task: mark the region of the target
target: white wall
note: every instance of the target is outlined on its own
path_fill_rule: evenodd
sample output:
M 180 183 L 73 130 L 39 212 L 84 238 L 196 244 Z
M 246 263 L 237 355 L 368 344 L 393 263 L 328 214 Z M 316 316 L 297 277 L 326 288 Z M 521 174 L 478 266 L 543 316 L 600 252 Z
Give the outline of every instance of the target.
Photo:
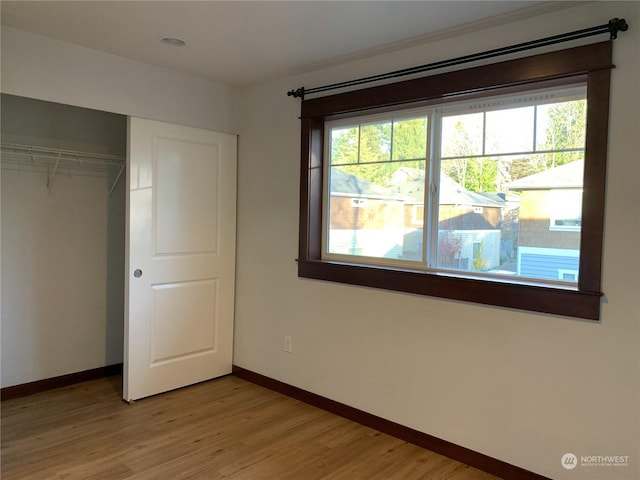
M 240 142 L 235 364 L 519 466 L 557 479 L 640 479 L 639 408 L 640 404 L 639 319 L 640 268 L 637 242 L 640 235 L 639 95 L 640 3 L 595 2 L 551 14 L 325 70 L 263 85 L 246 90 Z M 297 278 L 299 171 L 299 102 L 286 96 L 286 91 L 304 85 L 308 87 L 425 63 L 605 23 L 612 17 L 624 17 L 632 27 L 615 41 L 612 92 L 608 188 L 603 276 L 604 293 L 600 323 Z M 568 452 L 580 455 L 630 455 L 630 467 L 562 469 L 559 459 Z M 284 335 L 293 336 L 293 354 L 283 353 Z
M 228 86 L 71 44 L 7 27 L 2 25 L 1 38 L 1 84 L 2 92 L 22 96 L 128 115 L 209 129 L 227 133 L 237 133 L 239 127 L 238 90 Z

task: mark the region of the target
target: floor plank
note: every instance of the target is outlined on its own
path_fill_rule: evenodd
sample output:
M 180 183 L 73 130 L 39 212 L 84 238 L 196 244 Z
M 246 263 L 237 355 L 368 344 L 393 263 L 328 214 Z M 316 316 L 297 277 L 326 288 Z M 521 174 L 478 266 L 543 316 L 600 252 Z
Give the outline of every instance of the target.
M 489 480 L 497 478 L 437 454 L 232 376 L 218 379 L 142 400 L 129 405 L 121 400 L 120 377 L 110 377 L 2 402 L 2 425 L 1 456 L 2 478 L 6 480 L 192 480 L 215 479 L 254 480 L 338 480 L 374 479 Z

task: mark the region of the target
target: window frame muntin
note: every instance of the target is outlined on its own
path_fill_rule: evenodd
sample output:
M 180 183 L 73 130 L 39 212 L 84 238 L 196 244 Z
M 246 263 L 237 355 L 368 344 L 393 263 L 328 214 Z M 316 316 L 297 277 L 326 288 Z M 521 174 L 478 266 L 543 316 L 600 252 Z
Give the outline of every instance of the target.
M 600 318 L 602 258 L 608 129 L 610 72 L 612 67 L 612 42 L 608 41 L 410 80 L 302 101 L 301 116 L 300 219 L 298 277 L 324 280 L 496 306 L 595 320 Z M 326 119 L 361 112 L 399 108 L 404 105 L 415 107 L 451 99 L 468 99 L 501 88 L 506 94 L 511 89 L 514 93 L 545 84 L 554 85 L 567 85 L 586 79 L 589 108 L 587 114 L 584 191 L 588 201 L 583 201 L 583 227 L 581 232 L 580 276 L 577 289 L 526 283 L 513 283 L 459 276 L 453 277 L 441 272 L 430 272 L 321 260 L 322 231 L 324 123 Z

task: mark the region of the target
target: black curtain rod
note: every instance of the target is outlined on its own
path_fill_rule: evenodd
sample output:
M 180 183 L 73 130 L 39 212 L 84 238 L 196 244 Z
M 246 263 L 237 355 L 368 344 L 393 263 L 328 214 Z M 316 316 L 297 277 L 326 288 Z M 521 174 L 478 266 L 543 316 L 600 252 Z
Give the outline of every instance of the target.
M 303 87 L 287 92 L 288 96 L 304 99 L 305 95 L 328 91 L 393 78 L 419 73 L 441 68 L 458 65 L 475 61 L 523 51 L 564 42 L 606 33 L 610 33 L 610 39 L 616 39 L 619 31 L 628 31 L 628 25 L 624 19 L 613 18 L 606 24 L 544 38 L 474 54 L 467 55 L 451 59 L 385 73 L 348 81 L 307 89 Z

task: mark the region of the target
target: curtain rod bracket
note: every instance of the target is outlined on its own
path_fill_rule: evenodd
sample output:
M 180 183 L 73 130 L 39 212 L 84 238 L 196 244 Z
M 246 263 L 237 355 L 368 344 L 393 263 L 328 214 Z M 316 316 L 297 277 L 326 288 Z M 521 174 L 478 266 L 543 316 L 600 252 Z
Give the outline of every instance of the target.
M 294 98 L 300 98 L 304 101 L 305 91 L 305 87 L 301 87 L 297 89 L 287 92 L 287 96 L 291 96 Z
M 624 19 L 613 18 L 608 23 L 610 34 L 610 39 L 616 39 L 617 37 L 618 31 L 627 31 L 629 26 Z

